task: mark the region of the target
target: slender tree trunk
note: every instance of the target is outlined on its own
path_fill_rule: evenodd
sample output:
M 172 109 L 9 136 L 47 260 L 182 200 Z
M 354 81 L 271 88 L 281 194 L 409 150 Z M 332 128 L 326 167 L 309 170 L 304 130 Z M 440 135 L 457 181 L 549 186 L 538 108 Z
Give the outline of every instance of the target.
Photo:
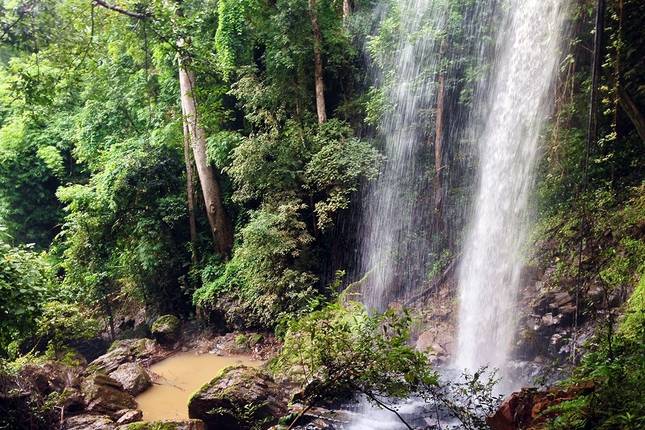
M 232 248 L 233 240 L 232 226 L 224 208 L 221 190 L 217 181 L 215 172 L 208 160 L 206 150 L 206 141 L 205 132 L 199 121 L 194 93 L 194 84 L 195 80 L 194 73 L 188 67 L 186 59 L 181 59 L 179 66 L 179 75 L 182 111 L 187 125 L 188 137 L 193 153 L 199 179 L 205 203 L 208 220 L 214 239 L 217 252 L 225 256 L 229 255 Z
M 197 252 L 197 231 L 195 213 L 195 202 L 194 179 L 193 160 L 192 162 L 190 143 L 190 135 L 187 122 L 185 115 L 183 119 L 184 141 L 184 154 L 186 169 L 186 185 L 188 208 L 191 246 L 191 257 L 193 264 L 196 264 L 198 259 Z
M 350 0 L 343 0 L 343 19 L 344 23 L 349 17 L 351 13 L 351 5 Z
M 439 77 L 439 85 L 437 98 L 436 117 L 434 151 L 434 200 L 435 216 L 442 220 L 443 194 L 443 183 L 442 179 L 443 159 L 443 148 L 442 148 L 444 129 L 444 116 L 445 94 L 445 75 L 443 72 Z
M 642 141 L 645 143 L 645 119 L 639 110 L 636 104 L 624 88 L 620 87 L 619 90 L 619 95 L 620 105 L 630 119 L 634 126 Z
M 324 94 L 325 93 L 323 76 L 322 53 L 322 33 L 321 33 L 318 21 L 316 0 L 308 0 L 309 6 L 309 11 L 314 41 L 313 45 L 314 55 L 314 69 L 315 85 L 316 105 L 319 125 L 323 123 L 327 120 L 327 118 Z

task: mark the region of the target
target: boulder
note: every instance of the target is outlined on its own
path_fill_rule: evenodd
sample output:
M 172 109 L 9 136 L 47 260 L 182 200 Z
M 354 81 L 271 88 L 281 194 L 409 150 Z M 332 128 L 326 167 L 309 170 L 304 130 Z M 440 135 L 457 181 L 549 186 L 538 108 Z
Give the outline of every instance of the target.
M 70 367 L 58 362 L 49 361 L 42 364 L 28 364 L 21 368 L 19 372 L 19 378 L 22 382 L 23 388 L 26 384 L 30 389 L 37 391 L 44 396 L 54 392 L 62 392 L 65 388 L 77 386 L 80 380 L 79 373 L 79 368 L 74 367 Z
M 248 430 L 259 426 L 266 428 L 277 422 L 279 418 L 287 412 L 286 401 L 284 390 L 268 375 L 259 369 L 243 366 L 225 368 L 222 373 L 195 393 L 191 398 L 188 405 L 189 417 L 203 420 L 208 430 Z
M 86 414 L 70 417 L 64 420 L 62 427 L 63 430 L 114 430 L 116 427 L 113 421 L 108 416 L 100 415 L 93 415 Z
M 116 413 L 120 416 L 115 424 L 120 425 L 136 422 L 141 420 L 143 416 L 142 410 L 132 409 L 127 410 L 123 410 Z
M 151 379 L 148 373 L 144 367 L 137 363 L 123 363 L 115 371 L 109 374 L 111 378 L 117 381 L 122 385 L 124 390 L 134 396 L 139 394 L 144 391 L 152 385 Z
M 515 430 L 519 429 L 530 430 L 541 430 L 545 428 L 546 423 L 550 416 L 548 409 L 565 401 L 572 400 L 578 396 L 591 393 L 594 388 L 593 383 L 572 386 L 566 389 L 551 388 L 545 391 L 539 391 L 534 388 L 526 388 L 511 394 L 501 405 L 497 411 L 485 420 L 492 430 Z
M 165 315 L 158 317 L 153 324 L 151 329 L 153 337 L 160 343 L 164 345 L 171 345 L 177 342 L 180 336 L 181 324 L 179 319 L 173 315 Z
M 425 352 L 431 348 L 435 341 L 435 333 L 432 331 L 426 331 L 419 335 L 416 344 L 416 350 L 420 352 Z
M 204 424 L 201 420 L 193 419 L 187 419 L 189 420 L 173 421 L 164 421 L 142 422 L 135 422 L 130 424 L 118 426 L 117 430 L 205 430 L 206 428 Z
M 133 397 L 124 391 L 122 385 L 117 381 L 104 374 L 96 373 L 85 379 L 81 385 L 81 389 L 87 405 L 86 410 L 89 412 L 108 415 L 113 418 L 119 418 L 118 412 L 127 409 L 136 409 L 137 404 Z
M 151 339 L 131 339 L 127 340 L 118 340 L 114 342 L 107 353 L 99 357 L 90 363 L 87 370 L 87 373 L 101 372 L 109 374 L 115 371 L 124 363 L 146 360 L 150 358 L 156 354 L 158 349 L 155 341 Z

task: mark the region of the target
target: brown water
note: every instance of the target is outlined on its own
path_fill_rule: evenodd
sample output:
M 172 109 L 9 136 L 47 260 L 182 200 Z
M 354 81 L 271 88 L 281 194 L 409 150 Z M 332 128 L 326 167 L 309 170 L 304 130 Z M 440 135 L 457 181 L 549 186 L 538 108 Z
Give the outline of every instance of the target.
M 175 354 L 168 358 L 151 366 L 150 370 L 159 376 L 154 385 L 136 398 L 139 407 L 143 412 L 143 419 L 147 421 L 187 419 L 188 415 L 187 403 L 189 399 L 196 390 L 219 374 L 222 369 L 230 366 L 242 364 L 255 367 L 259 366 L 263 362 L 254 360 L 247 356 L 218 356 L 211 354 L 199 354 L 195 352 L 183 352 Z

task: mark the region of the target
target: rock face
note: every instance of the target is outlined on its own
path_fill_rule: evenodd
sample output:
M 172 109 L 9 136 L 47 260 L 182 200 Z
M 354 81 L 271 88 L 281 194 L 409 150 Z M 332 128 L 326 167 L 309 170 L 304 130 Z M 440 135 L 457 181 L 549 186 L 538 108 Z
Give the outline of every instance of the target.
M 132 423 L 141 420 L 143 416 L 142 410 L 136 410 L 132 409 L 130 410 L 120 411 L 117 413 L 120 417 L 115 424 L 119 425 Z
M 189 400 L 189 417 L 201 419 L 205 424 L 207 430 L 248 430 L 259 424 L 266 428 L 275 423 L 287 411 L 285 395 L 272 378 L 258 369 L 242 366 L 225 368 L 222 374 L 203 387 Z
M 114 423 L 108 416 L 98 415 L 90 415 L 86 414 L 84 415 L 80 415 L 67 418 L 63 423 L 62 430 L 113 430 L 116 428 Z
M 117 430 L 205 430 L 206 428 L 204 424 L 201 420 L 189 419 L 190 420 L 172 421 L 139 422 L 137 422 L 117 427 Z
M 130 409 L 136 409 L 137 405 L 133 397 L 124 391 L 120 383 L 106 375 L 101 373 L 95 373 L 84 380 L 81 386 L 81 390 L 84 396 L 87 405 L 86 410 L 89 412 L 108 415 L 113 418 L 119 418 L 119 412 Z
M 129 340 L 118 340 L 113 343 L 108 352 L 90 363 L 86 373 L 101 372 L 108 374 L 116 371 L 122 364 L 137 361 L 144 361 L 149 359 L 158 353 L 158 347 L 155 341 L 151 339 L 133 339 Z
M 181 324 L 178 318 L 173 315 L 163 315 L 156 320 L 153 324 L 151 330 L 154 337 L 158 342 L 164 345 L 171 345 L 177 342 L 180 336 Z
M 512 394 L 505 400 L 495 414 L 487 418 L 487 423 L 492 430 L 515 430 L 519 429 L 528 430 L 543 430 L 550 415 L 543 413 L 549 408 L 565 401 L 570 400 L 580 395 L 587 394 L 593 391 L 593 384 L 576 386 L 563 390 L 554 388 L 546 391 L 539 391 L 535 389 L 528 388 Z
M 135 396 L 144 391 L 152 385 L 151 379 L 144 367 L 137 363 L 123 363 L 115 371 L 109 374 L 110 377 L 120 383 L 125 391 L 134 396 Z

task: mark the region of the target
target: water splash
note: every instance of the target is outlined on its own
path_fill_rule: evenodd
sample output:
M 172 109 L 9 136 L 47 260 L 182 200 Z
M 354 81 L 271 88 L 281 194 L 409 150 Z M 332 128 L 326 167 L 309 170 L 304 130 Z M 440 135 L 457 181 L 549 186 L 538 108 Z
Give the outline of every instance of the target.
M 497 47 L 490 82 L 483 82 L 479 89 L 470 132 L 479 145 L 479 174 L 472 221 L 465 245 L 459 272 L 459 327 L 456 366 L 475 370 L 483 364 L 500 368 L 504 377 L 504 368 L 511 355 L 516 325 L 516 300 L 525 253 L 523 249 L 530 229 L 530 196 L 535 180 L 535 167 L 539 154 L 539 137 L 551 108 L 551 91 L 560 55 L 559 51 L 567 9 L 568 0 L 509 0 L 502 28 L 497 37 Z M 475 126 L 478 120 L 483 120 L 484 128 L 478 131 Z

